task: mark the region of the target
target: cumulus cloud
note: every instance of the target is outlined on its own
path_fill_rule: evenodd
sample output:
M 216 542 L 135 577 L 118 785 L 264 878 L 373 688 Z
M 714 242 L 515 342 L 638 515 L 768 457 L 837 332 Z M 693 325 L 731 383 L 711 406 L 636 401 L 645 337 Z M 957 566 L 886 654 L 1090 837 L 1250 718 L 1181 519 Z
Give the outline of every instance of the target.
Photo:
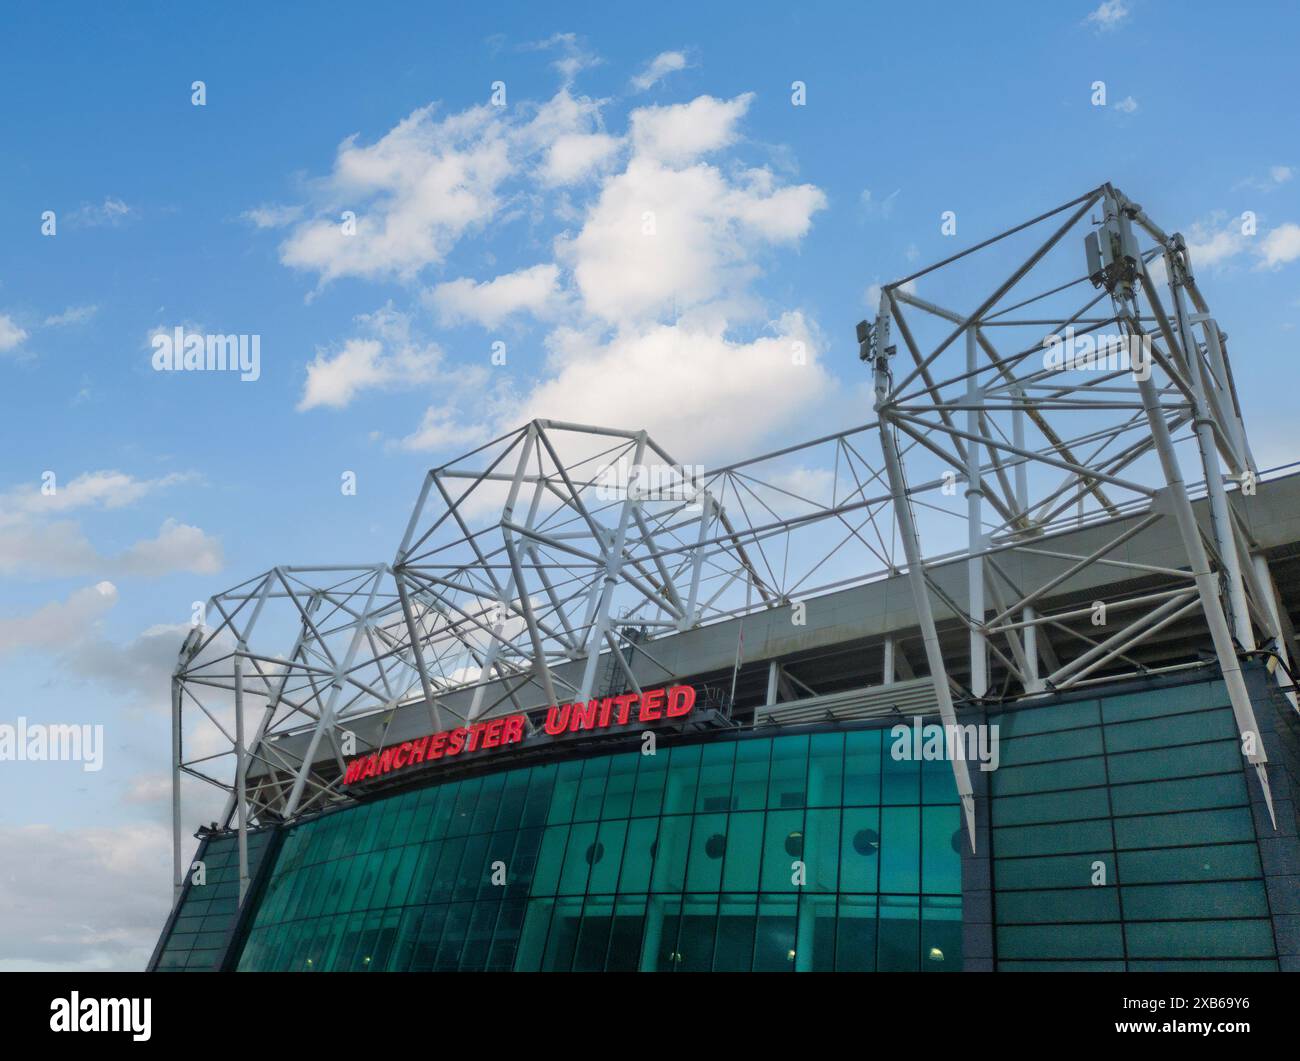
M 213 574 L 221 570 L 223 562 L 220 542 L 199 528 L 170 518 L 164 521 L 156 537 L 136 542 L 115 558 L 111 565 L 113 569 L 129 575 L 157 576 L 175 572 L 184 572 L 196 574 Z
M 763 244 L 795 241 L 807 231 L 813 214 L 825 205 L 824 193 L 810 185 L 776 188 L 766 171 L 750 171 L 739 184 L 729 181 L 720 170 L 702 163 L 678 170 L 652 158 L 635 157 L 623 172 L 607 180 L 580 233 L 561 250 L 569 263 L 587 311 L 610 322 L 664 311 L 674 300 L 677 310 L 713 299 L 725 289 L 753 276 L 753 254 Z
M 602 169 L 619 150 L 622 141 L 606 133 L 566 133 L 557 137 L 547 150 L 541 173 L 543 183 L 553 186 L 567 185 L 583 180 Z
M 1115 30 L 1127 20 L 1130 12 L 1123 0 L 1104 0 L 1101 4 L 1087 16 L 1084 21 L 1098 30 L 1104 32 Z
M 55 479 L 45 488 L 34 485 L 23 485 L 0 494 L 0 526 L 28 516 L 46 516 L 84 509 L 118 509 L 129 506 L 154 493 L 195 479 L 194 473 L 172 473 L 153 479 L 141 479 L 116 470 L 99 470 L 79 474 L 62 485 Z
M 641 108 L 632 112 L 630 119 L 632 142 L 639 155 L 672 163 L 687 162 L 730 145 L 738 138 L 738 124 L 747 111 L 754 97 L 753 93 L 745 93 L 730 100 L 722 100 L 703 95 L 688 103 L 657 107 Z
M 65 483 L 51 482 L 53 493 L 34 485 L 19 486 L 0 494 L 0 574 L 20 574 L 27 577 L 93 575 L 130 575 L 159 576 L 175 572 L 212 573 L 221 568 L 221 548 L 219 542 L 199 529 L 168 518 L 154 538 L 140 540 L 118 553 L 102 553 L 91 543 L 76 520 L 64 518 L 74 513 L 125 508 L 152 494 L 195 478 L 191 473 L 173 473 L 153 479 L 140 479 L 115 470 L 101 470 L 79 474 Z
M 435 118 L 433 107 L 418 111 L 368 148 L 346 141 L 324 186 L 377 192 L 367 208 L 390 220 L 420 206 L 403 242 L 380 240 L 389 224 L 373 226 L 354 250 L 334 248 L 318 259 L 304 253 L 323 220 L 301 222 L 285 244 L 285 262 L 319 270 L 323 279 L 340 274 L 411 276 L 446 253 L 435 238 L 414 246 L 426 202 L 405 190 L 453 166 L 462 177 L 489 174 L 466 199 L 465 226 L 446 226 L 447 248 L 474 226 L 539 210 L 547 195 L 562 196 L 554 211 L 568 225 L 553 236 L 554 258 L 492 276 L 451 278 L 425 289 L 419 297 L 440 325 L 497 328 L 513 318 L 531 317 L 544 325 L 545 362 L 531 379 L 517 374 L 490 379 L 486 356 L 471 368 L 451 368 L 437 345 L 416 335 L 413 320 L 390 308 L 388 335 L 366 322 L 339 346 L 316 351 L 298 409 L 342 408 L 366 391 L 416 386 L 438 393 L 415 429 L 390 444 L 415 451 L 470 445 L 537 417 L 643 426 L 665 433 L 664 444 L 692 446 L 698 459 L 745 444 L 801 415 L 831 391 L 815 327 L 797 307 L 768 307 L 757 286 L 772 254 L 797 247 L 827 202 L 821 188 L 780 179 L 771 169 L 714 156 L 740 143 L 752 92 L 722 100 L 705 94 L 684 103 L 634 108 L 621 135 L 604 128 L 600 101 L 574 95 L 567 87 L 540 105 L 513 100 L 508 115 L 491 115 L 483 107 Z M 495 165 L 475 170 L 465 159 L 486 157 Z M 666 59 L 649 67 L 662 75 L 678 62 Z
M 1300 225 L 1288 222 L 1278 226 L 1269 231 L 1261 244 L 1260 251 L 1262 257 L 1261 266 L 1267 268 L 1276 268 L 1300 258 Z
M 458 239 L 472 227 L 486 222 L 498 210 L 498 188 L 511 172 L 507 139 L 498 109 L 486 104 L 440 119 L 432 105 L 418 109 L 372 145 L 359 144 L 354 134 L 339 146 L 332 175 L 322 184 L 329 212 L 297 224 L 281 247 L 281 259 L 287 266 L 318 273 L 324 282 L 347 276 L 375 279 L 390 277 L 410 278 L 427 265 L 443 261 Z M 355 232 L 349 233 L 339 218 L 345 208 L 356 213 Z
M 21 575 L 28 577 L 54 577 L 92 574 L 129 575 L 156 577 L 179 572 L 202 574 L 216 573 L 222 567 L 222 551 L 219 541 L 198 528 L 167 518 L 154 538 L 140 540 L 118 553 L 103 553 L 93 546 L 77 523 L 70 521 L 13 523 L 0 529 L 0 574 Z
M 0 313 L 0 355 L 18 349 L 28 337 L 28 332 L 19 326 L 10 315 Z
M 600 422 L 645 429 L 672 449 L 678 460 L 695 461 L 704 455 L 748 453 L 757 439 L 770 431 L 781 430 L 828 393 L 830 379 L 818 360 L 820 342 L 804 316 L 794 311 L 773 322 L 764 335 L 746 342 L 728 337 L 722 318 L 710 316 L 622 331 L 604 344 L 585 333 L 562 331 L 551 338 L 552 374 L 527 396 L 516 415 L 518 421 L 541 417 L 580 422 Z
M 642 71 L 631 79 L 631 85 L 637 91 L 647 91 L 669 74 L 684 69 L 688 65 L 686 55 L 680 51 L 664 51 L 652 59 Z
M 410 317 L 398 311 L 390 303 L 374 313 L 358 316 L 356 320 L 363 334 L 346 340 L 336 351 L 318 349 L 314 360 L 308 364 L 304 390 L 297 407 L 300 412 L 321 407 L 338 409 L 346 407 L 362 392 L 431 384 L 440 378 L 439 367 L 444 357 L 439 346 L 413 339 Z
M 170 899 L 170 839 L 162 823 L 61 830 L 50 825 L 0 826 L 0 848 L 17 856 L 6 860 L 6 872 L 0 875 L 0 936 L 5 942 L 0 969 L 88 971 L 111 969 L 143 969 L 166 917 Z
M 26 614 L 12 617 L 0 617 L 0 656 L 26 649 L 46 650 L 65 647 L 87 633 L 118 601 L 118 591 L 111 582 L 104 581 L 74 591 L 64 600 L 50 602 Z
M 489 282 L 477 283 L 468 279 L 460 279 L 438 285 L 427 294 L 428 302 L 444 325 L 454 325 L 466 322 L 475 322 L 492 329 L 512 314 L 524 312 L 543 317 L 559 294 L 557 285 L 559 270 L 555 264 L 542 264 L 497 277 Z

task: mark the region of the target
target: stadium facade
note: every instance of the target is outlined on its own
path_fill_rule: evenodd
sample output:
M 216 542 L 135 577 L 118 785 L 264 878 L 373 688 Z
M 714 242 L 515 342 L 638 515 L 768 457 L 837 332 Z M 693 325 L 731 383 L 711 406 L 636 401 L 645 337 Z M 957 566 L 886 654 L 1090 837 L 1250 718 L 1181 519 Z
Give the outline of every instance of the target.
M 875 394 L 876 421 L 708 471 L 679 464 L 644 432 L 537 420 L 428 473 L 393 563 L 274 568 L 211 599 L 206 622 L 187 637 L 173 678 L 175 902 L 150 965 L 157 970 L 795 971 L 1300 970 L 1300 722 L 1291 672 L 1300 584 L 1300 476 L 1260 472 L 1250 451 L 1224 334 L 1197 287 L 1185 245 L 1111 185 L 1106 185 L 882 290 L 879 315 L 857 331 Z M 200 781 L 225 803 L 187 859 L 185 804 Z

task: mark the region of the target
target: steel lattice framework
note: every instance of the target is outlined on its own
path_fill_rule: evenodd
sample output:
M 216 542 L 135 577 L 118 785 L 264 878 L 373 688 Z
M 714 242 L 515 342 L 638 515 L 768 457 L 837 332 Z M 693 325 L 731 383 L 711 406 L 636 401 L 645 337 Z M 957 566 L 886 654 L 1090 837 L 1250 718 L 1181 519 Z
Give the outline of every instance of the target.
M 969 588 L 965 602 L 943 601 L 969 626 L 969 696 L 989 697 L 989 658 L 993 654 L 1025 692 L 1069 688 L 1189 612 L 1202 611 L 1226 683 L 1243 746 L 1273 814 L 1262 743 L 1237 656 L 1266 638 L 1285 656 L 1286 645 L 1266 564 L 1229 499 L 1229 490 L 1252 490 L 1258 474 L 1246 437 L 1226 351 L 1226 340 L 1196 283 L 1185 241 L 1160 230 L 1137 205 L 1109 184 L 883 289 L 876 321 L 858 326 L 863 358 L 872 364 L 882 445 L 928 661 L 945 723 L 955 722 L 948 662 L 940 652 L 932 605 L 935 596 L 913 507 L 922 491 L 910 490 L 900 442 L 912 441 L 964 486 Z M 1061 627 L 1062 615 L 1040 615 L 1034 606 L 1058 584 L 1098 564 L 1177 581 L 1172 588 L 1099 603 L 1125 615 L 1122 626 L 1065 662 L 1044 652 L 1040 631 Z M 1140 516 L 1088 555 L 1058 553 L 1041 540 L 1065 521 L 1081 525 L 1126 514 Z M 1162 519 L 1175 522 L 1183 555 L 1159 565 L 1121 560 L 1124 543 Z M 1053 560 L 1060 571 L 1036 585 L 1022 585 L 1008 572 L 1020 554 Z M 948 290 L 968 290 L 971 308 L 958 311 L 917 295 L 920 279 Z M 1212 516 L 1207 534 L 1195 520 L 1187 484 L 1203 482 Z M 1004 274 L 983 260 L 1015 242 L 1024 257 Z M 964 761 L 953 761 L 973 838 L 973 799 Z M 948 276 L 964 269 L 966 283 Z
M 681 464 L 644 432 L 536 420 L 428 473 L 392 564 L 276 568 L 210 599 L 207 624 L 185 639 L 173 680 L 173 798 L 176 884 L 181 884 L 181 777 L 197 777 L 226 793 L 223 827 L 239 828 L 242 886 L 247 887 L 246 828 L 305 814 L 349 798 L 338 790 L 344 759 L 357 752 L 354 720 L 380 717 L 380 745 L 399 704 L 416 704 L 436 730 L 502 712 L 587 699 L 612 683 L 639 691 L 633 655 L 677 678 L 656 656 L 656 644 L 683 631 L 780 607 L 906 571 L 942 720 L 955 725 L 958 705 L 1067 689 L 1147 669 L 1131 653 L 1163 628 L 1201 614 L 1225 678 L 1243 744 L 1272 810 L 1261 745 L 1237 656 L 1265 644 L 1287 660 L 1287 642 L 1267 565 L 1231 499 L 1257 478 L 1232 380 L 1225 339 L 1196 284 L 1183 238 L 1167 235 L 1116 188 L 1105 186 L 882 289 L 877 317 L 857 327 L 862 357 L 873 371 L 877 421 L 711 470 Z M 1099 602 L 1121 619 L 1091 636 L 1077 625 L 1091 608 L 1044 609 L 1053 592 L 1090 571 L 1154 584 Z M 1177 556 L 1127 556 L 1126 545 L 1162 520 L 1176 525 Z M 966 657 L 940 646 L 937 613 L 966 627 Z M 966 566 L 965 600 L 941 587 L 933 572 L 957 558 Z M 1094 526 L 1102 537 L 1089 552 L 1064 550 L 1057 532 Z M 974 799 L 965 761 L 952 763 L 974 846 Z M 1197 491 L 1209 499 L 1210 526 L 1198 526 L 1190 501 Z M 920 295 L 918 283 L 968 307 L 960 311 Z

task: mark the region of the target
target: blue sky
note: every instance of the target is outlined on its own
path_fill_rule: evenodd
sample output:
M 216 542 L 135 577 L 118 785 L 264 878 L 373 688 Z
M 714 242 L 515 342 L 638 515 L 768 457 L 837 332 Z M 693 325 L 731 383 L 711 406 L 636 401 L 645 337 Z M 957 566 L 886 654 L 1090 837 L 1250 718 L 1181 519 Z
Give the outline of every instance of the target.
M 391 560 L 424 471 L 533 414 L 650 429 L 682 461 L 710 464 L 872 419 L 852 332 L 872 284 L 896 278 L 1109 179 L 1191 243 L 1199 277 L 1232 339 L 1237 378 L 1261 467 L 1300 458 L 1289 404 L 1300 304 L 1300 191 L 1294 51 L 1300 15 L 1285 4 L 1241 15 L 1224 5 L 1111 0 L 1107 4 L 631 5 L 229 5 L 203 13 L 160 4 L 18 6 L 9 13 L 0 116 L 0 384 L 7 399 L 0 429 L 0 682 L 5 718 L 105 724 L 106 767 L 93 775 L 72 764 L 0 763 L 0 844 L 22 867 L 0 886 L 0 909 L 11 910 L 0 965 L 139 966 L 161 925 L 168 897 L 166 675 L 193 602 L 280 562 Z M 150 334 L 175 328 L 260 336 L 261 378 L 152 370 Z M 794 338 L 808 343 L 811 365 L 794 385 L 771 371 L 772 354 Z M 648 251 L 641 228 L 648 204 L 664 237 Z M 957 240 L 939 233 L 945 210 L 957 212 Z M 1241 236 L 1239 216 L 1255 211 L 1259 233 Z M 41 499 L 45 472 L 54 471 L 61 493 Z M 357 234 L 341 235 L 342 211 L 358 215 Z M 206 106 L 191 105 L 193 81 L 206 82 Z M 357 474 L 356 496 L 339 491 L 344 471 Z M 1107 106 L 1093 106 L 1093 82 L 1106 82 Z M 491 364 L 492 343 L 506 343 L 507 365 Z M 792 82 L 806 84 L 806 106 L 792 106 Z M 56 235 L 41 234 L 43 212 L 56 214 Z M 506 106 L 490 104 L 496 81 L 505 82 Z

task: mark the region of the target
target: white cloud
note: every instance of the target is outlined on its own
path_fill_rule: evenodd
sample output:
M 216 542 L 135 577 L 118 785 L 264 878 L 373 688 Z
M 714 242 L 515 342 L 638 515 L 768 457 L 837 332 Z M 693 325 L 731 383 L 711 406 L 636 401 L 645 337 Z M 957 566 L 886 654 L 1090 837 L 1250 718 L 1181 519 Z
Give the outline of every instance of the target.
M 807 231 L 813 214 L 825 205 L 825 195 L 811 184 L 777 189 L 766 171 L 749 170 L 738 185 L 729 182 L 717 169 L 702 163 L 685 169 L 669 168 L 653 158 L 634 157 L 623 172 L 607 180 L 579 235 L 560 250 L 570 263 L 587 312 L 610 322 L 679 311 L 712 299 L 754 276 L 754 256 L 763 244 L 795 241 Z
M 669 74 L 684 69 L 688 64 L 685 54 L 680 51 L 665 51 L 656 56 L 640 73 L 631 79 L 632 87 L 637 91 L 645 91 L 649 89 Z
M 1278 226 L 1269 231 L 1261 244 L 1260 251 L 1263 259 L 1261 266 L 1267 268 L 1276 268 L 1300 258 L 1300 225 L 1288 222 Z
M 119 198 L 107 196 L 101 204 L 83 204 L 68 214 L 66 221 L 70 227 L 117 227 L 138 216 L 138 211 Z
M 118 593 L 112 582 L 102 581 L 97 584 L 73 591 L 66 600 L 50 602 L 29 613 L 13 617 L 0 617 L 0 656 L 24 649 L 48 650 L 67 647 L 89 633 L 91 627 L 117 603 Z
M 1127 20 L 1130 12 L 1123 0 L 1105 0 L 1084 19 L 1085 23 L 1091 24 L 1097 29 L 1104 32 L 1114 30 Z
M 154 538 L 140 540 L 115 555 L 101 553 L 91 544 L 78 524 L 71 521 L 19 523 L 0 528 L 0 574 L 20 574 L 26 576 L 51 577 L 99 574 L 159 576 L 179 572 L 209 574 L 221 569 L 221 549 L 219 543 L 200 529 L 168 519 Z
M 1286 166 L 1272 166 L 1269 171 L 1269 178 L 1272 183 L 1277 184 L 1287 183 L 1293 178 L 1294 174 L 1292 167 Z
M 307 367 L 307 378 L 297 409 L 303 411 L 319 407 L 342 409 L 364 391 L 430 384 L 437 378 L 443 351 L 433 343 L 423 344 L 412 339 L 409 317 L 394 309 L 391 303 L 374 313 L 357 317 L 366 336 L 349 338 L 335 354 L 318 348 L 315 358 Z
M 460 279 L 438 285 L 427 293 L 427 300 L 438 316 L 442 324 L 450 326 L 466 322 L 475 322 L 487 328 L 495 328 L 510 315 L 520 311 L 543 317 L 559 294 L 557 286 L 559 270 L 555 264 L 541 264 L 497 277 L 493 280 L 477 284 L 468 279 Z
M 388 316 L 405 322 L 386 337 L 368 325 L 337 349 L 317 351 L 298 408 L 342 407 L 367 390 L 416 385 L 438 395 L 413 431 L 388 443 L 409 451 L 465 448 L 534 417 L 648 427 L 672 447 L 687 446 L 701 458 L 724 451 L 734 453 L 834 397 L 829 376 L 816 358 L 821 345 L 814 326 L 793 306 L 774 313 L 756 289 L 768 254 L 798 245 L 827 198 L 812 184 L 786 184 L 767 168 L 705 158 L 736 143 L 753 94 L 635 109 L 624 136 L 603 129 L 599 101 L 573 97 L 566 88 L 540 106 L 512 100 L 509 116 L 494 118 L 478 108 L 435 121 L 429 108 L 414 114 L 368 149 L 346 142 L 326 187 L 372 189 L 387 219 L 403 212 L 416 176 L 490 148 L 501 153 L 468 224 L 496 216 L 544 216 L 546 191 L 567 184 L 552 212 L 572 227 L 555 235 L 555 258 L 480 282 L 462 276 L 424 291 L 423 300 L 444 326 L 470 321 L 496 329 L 513 314 L 527 313 L 547 323 L 546 361 L 534 378 L 491 373 L 485 357 L 459 369 L 446 366 L 439 348 L 413 339 L 410 321 L 389 306 Z M 323 276 L 413 272 L 439 258 L 426 244 L 408 255 L 383 246 L 364 268 L 351 258 L 362 251 L 331 252 L 312 263 Z M 306 222 L 286 242 L 286 263 L 307 263 L 297 240 L 322 222 Z M 590 190 L 577 182 L 597 177 Z
M 438 120 L 433 105 L 418 109 L 372 145 L 359 145 L 354 134 L 339 147 L 332 174 L 322 184 L 328 211 L 297 225 L 281 247 L 281 260 L 288 266 L 318 273 L 323 283 L 346 275 L 374 279 L 394 276 L 408 280 L 427 265 L 441 262 L 464 232 L 489 220 L 499 207 L 498 188 L 511 172 L 505 127 L 496 108 L 484 105 Z M 356 232 L 348 235 L 340 219 L 344 209 L 356 213 Z
M 223 560 L 220 542 L 197 527 L 169 518 L 164 521 L 156 537 L 136 542 L 118 556 L 112 565 L 113 569 L 129 575 L 156 576 L 177 572 L 200 574 L 213 574 L 221 570 Z
M 748 109 L 754 97 L 752 93 L 745 93 L 730 100 L 720 100 L 705 94 L 688 103 L 636 109 L 630 116 L 631 134 L 636 153 L 670 163 L 687 163 L 705 154 L 729 146 L 738 136 L 737 125 Z
M 570 184 L 582 180 L 603 167 L 619 149 L 621 142 L 618 138 L 602 133 L 567 133 L 558 136 L 548 149 L 541 173 L 542 180 L 546 185 L 556 186 Z
M 300 204 L 265 204 L 245 211 L 240 216 L 260 229 L 284 227 L 296 221 L 302 216 L 303 208 Z
M 551 338 L 553 374 L 526 397 L 513 422 L 539 417 L 647 429 L 680 460 L 695 461 L 704 457 L 748 452 L 759 437 L 782 429 L 828 394 L 831 380 L 817 359 L 820 343 L 801 313 L 788 313 L 773 324 L 768 335 L 745 342 L 727 337 L 721 317 L 707 317 L 619 332 L 609 343 L 594 342 L 589 334 L 561 330 Z
M 128 694 L 141 708 L 162 712 L 170 709 L 169 697 L 170 677 L 176 665 L 179 649 L 192 627 L 187 623 L 154 625 L 126 643 L 112 642 L 88 629 L 89 635 L 79 640 L 60 656 L 68 674 L 98 683 L 111 692 Z
M 77 511 L 120 510 L 162 490 L 197 478 L 191 473 L 173 473 L 154 479 L 139 479 L 116 470 L 101 470 L 81 474 L 63 483 L 54 480 L 55 492 L 47 494 L 36 484 L 13 488 L 0 495 L 0 574 L 16 574 L 28 577 L 54 577 L 88 575 L 137 575 L 156 576 L 177 572 L 212 573 L 221 567 L 221 550 L 218 542 L 199 529 L 166 519 L 156 537 L 138 541 L 116 554 L 101 553 L 88 539 L 78 521 L 61 518 Z
M 0 826 L 0 848 L 9 853 L 4 874 L 0 874 L 0 937 L 5 940 L 2 968 L 83 971 L 110 969 L 143 970 L 168 912 L 171 852 L 168 830 L 160 823 L 63 830 L 50 825 Z
M 1189 226 L 1186 235 L 1186 242 L 1193 269 L 1201 266 L 1213 268 L 1221 265 L 1247 249 L 1248 241 L 1241 231 L 1239 220 L 1234 219 L 1225 225 L 1220 213 L 1207 221 L 1198 221 Z
M 19 347 L 28 337 L 28 333 L 22 328 L 8 315 L 0 313 L 0 353 L 6 353 Z
M 1116 111 L 1126 114 L 1130 114 L 1135 112 L 1140 108 L 1134 97 L 1130 95 L 1117 102 L 1114 106 Z
M 118 509 L 130 505 L 151 494 L 196 479 L 194 473 L 170 473 L 155 479 L 140 479 L 115 470 L 100 470 L 82 473 L 64 483 L 52 481 L 53 493 L 46 493 L 34 484 L 14 488 L 0 495 L 0 527 L 22 517 L 58 514 L 85 508 Z
M 70 306 L 60 314 L 47 316 L 44 321 L 45 326 L 57 327 L 84 323 L 94 317 L 99 307 L 95 305 Z

